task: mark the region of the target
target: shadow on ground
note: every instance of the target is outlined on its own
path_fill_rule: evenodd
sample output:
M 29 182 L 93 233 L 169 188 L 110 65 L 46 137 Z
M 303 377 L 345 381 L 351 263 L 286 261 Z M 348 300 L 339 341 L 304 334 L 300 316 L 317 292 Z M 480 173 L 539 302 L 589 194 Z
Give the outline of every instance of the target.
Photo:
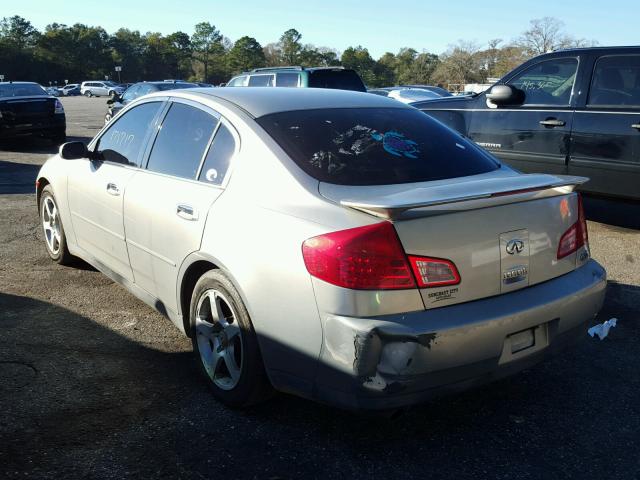
M 601 223 L 626 228 L 640 230 L 640 202 L 635 202 L 624 200 L 614 199 L 585 195 L 583 197 L 585 213 L 587 219 Z
M 27 297 L 0 294 L 0 472 L 7 478 L 126 478 L 392 478 L 628 478 L 640 471 L 640 437 L 640 368 L 638 314 L 630 305 L 640 304 L 640 287 L 612 284 L 599 322 L 615 315 L 621 321 L 604 341 L 588 338 L 575 349 L 516 376 L 463 394 L 436 400 L 413 409 L 397 419 L 359 416 L 281 394 L 266 404 L 243 411 L 228 410 L 214 400 L 199 377 L 189 352 L 170 353 L 129 339 L 127 331 L 111 330 L 64 308 Z

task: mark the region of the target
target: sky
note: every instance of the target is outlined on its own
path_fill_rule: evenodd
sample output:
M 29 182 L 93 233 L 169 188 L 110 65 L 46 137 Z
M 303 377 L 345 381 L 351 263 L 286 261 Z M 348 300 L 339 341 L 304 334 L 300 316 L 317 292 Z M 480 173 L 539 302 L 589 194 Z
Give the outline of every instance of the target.
M 482 1 L 476 0 L 434 1 L 404 0 L 396 4 L 393 0 L 350 1 L 346 0 L 223 0 L 131 0 L 127 2 L 114 1 L 74 0 L 21 0 L 17 2 L 4 1 L 0 16 L 19 15 L 29 20 L 40 30 L 52 22 L 67 24 L 81 23 L 102 27 L 110 33 L 122 27 L 145 32 L 151 31 L 168 34 L 179 30 L 191 34 L 196 23 L 207 20 L 233 41 L 245 35 L 254 37 L 263 45 L 276 41 L 285 30 L 295 27 L 302 35 L 302 42 L 343 50 L 350 46 L 363 45 L 377 59 L 387 51 L 396 52 L 404 46 L 439 54 L 461 39 L 476 42 L 483 48 L 490 39 L 500 38 L 506 41 L 514 39 L 527 29 L 531 19 L 552 15 L 565 23 L 565 32 L 575 37 L 598 41 L 599 45 L 627 45 L 640 44 L 637 28 L 640 18 L 640 8 L 632 0 L 590 0 Z

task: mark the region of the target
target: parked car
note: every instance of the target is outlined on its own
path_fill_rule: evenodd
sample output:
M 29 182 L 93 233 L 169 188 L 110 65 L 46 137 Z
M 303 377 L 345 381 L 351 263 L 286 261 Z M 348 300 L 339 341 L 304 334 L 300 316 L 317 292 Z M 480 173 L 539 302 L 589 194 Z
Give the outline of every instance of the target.
M 310 68 L 300 67 L 269 67 L 255 69 L 232 78 L 225 86 L 230 87 L 304 87 L 338 89 L 366 92 L 366 88 L 358 74 L 353 70 L 340 67 L 314 67 Z
M 421 100 L 452 96 L 452 93 L 441 87 L 424 85 L 398 85 L 400 86 L 388 87 L 382 87 L 367 89 L 368 93 L 376 94 L 382 96 L 390 96 L 397 99 L 402 96 L 398 94 L 391 95 L 391 92 L 406 90 L 411 91 L 416 89 L 416 93 L 409 93 L 404 97 L 408 99 L 412 96 L 417 97 L 425 91 L 430 92 L 423 95 L 426 97 Z M 403 103 L 411 103 L 411 101 L 406 101 Z M 417 101 L 417 98 L 412 101 Z M 432 93 L 436 95 L 431 95 Z
M 456 97 L 413 104 L 418 108 L 469 137 L 504 161 L 525 172 L 542 172 L 589 176 L 592 180 L 581 187 L 582 191 L 594 194 L 640 200 L 640 47 L 597 47 L 563 50 L 539 56 L 514 69 L 486 92 L 466 97 Z
M 115 82 L 109 81 L 86 81 L 81 84 L 80 90 L 82 95 L 89 97 L 96 96 L 108 96 L 112 97 L 117 94 L 121 94 L 124 92 L 125 88 Z
M 74 95 L 76 91 L 77 91 L 79 95 L 80 89 L 80 85 L 78 84 L 68 84 L 58 89 L 59 90 L 61 95 L 65 96 Z
M 47 253 L 62 265 L 79 256 L 164 314 L 191 338 L 198 365 L 215 396 L 228 405 L 243 406 L 266 398 L 271 387 L 347 408 L 392 409 L 421 401 L 436 394 L 474 385 L 524 369 L 582 336 L 604 302 L 606 271 L 589 256 L 587 229 L 579 195 L 571 191 L 586 178 L 518 173 L 467 139 L 416 109 L 396 101 L 363 93 L 323 89 L 231 88 L 159 91 L 130 104 L 88 144 L 69 142 L 43 166 L 37 177 L 37 198 Z
M 140 82 L 129 87 L 121 96 L 117 95 L 107 101 L 108 105 L 104 120 L 105 124 L 109 122 L 122 108 L 131 102 L 142 96 L 153 92 L 192 88 L 198 87 L 198 84 L 179 81 L 173 81 L 163 80 L 165 81 L 147 82 Z
M 429 90 L 422 89 L 416 88 L 402 88 L 400 89 L 394 89 L 389 92 L 388 95 L 389 98 L 393 98 L 404 103 L 413 103 L 419 101 L 430 99 L 437 99 L 442 97 L 436 93 Z
M 1 82 L 0 87 L 0 140 L 11 139 L 28 135 L 46 137 L 58 144 L 63 143 L 66 139 L 66 119 L 63 105 L 58 99 L 48 94 L 39 84 L 32 82 Z
M 48 95 L 56 97 L 60 96 L 60 92 L 58 88 L 59 87 L 51 86 L 49 87 L 43 87 Z

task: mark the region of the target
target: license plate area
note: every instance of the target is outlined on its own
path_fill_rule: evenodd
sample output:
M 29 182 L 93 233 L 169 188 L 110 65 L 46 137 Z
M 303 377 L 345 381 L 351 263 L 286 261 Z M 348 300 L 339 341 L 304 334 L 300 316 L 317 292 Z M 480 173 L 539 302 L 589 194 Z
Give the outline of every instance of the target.
M 545 348 L 549 345 L 549 322 L 523 330 L 508 334 L 505 338 L 502 353 L 499 360 L 499 364 L 507 363 L 529 355 Z
M 534 329 L 528 329 L 523 331 L 512 334 L 507 337 L 510 343 L 511 349 L 511 353 L 514 354 L 531 347 L 535 346 L 535 334 Z

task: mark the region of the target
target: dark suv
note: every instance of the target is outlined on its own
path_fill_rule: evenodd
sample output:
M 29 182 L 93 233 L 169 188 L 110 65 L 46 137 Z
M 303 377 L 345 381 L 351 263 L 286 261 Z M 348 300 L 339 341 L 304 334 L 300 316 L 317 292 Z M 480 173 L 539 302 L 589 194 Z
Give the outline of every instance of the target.
M 308 68 L 297 66 L 293 67 L 279 67 L 257 68 L 232 78 L 225 86 L 232 87 L 248 86 L 263 87 L 300 87 L 323 88 L 349 90 L 365 92 L 366 88 L 361 78 L 354 70 L 341 67 L 314 67 Z
M 468 97 L 451 97 L 414 103 L 413 105 L 472 139 L 512 166 L 526 172 L 545 172 L 587 176 L 591 179 L 582 189 L 587 192 L 640 200 L 640 47 L 598 47 L 594 48 L 563 50 L 539 56 L 526 62 L 508 74 L 486 92 Z

